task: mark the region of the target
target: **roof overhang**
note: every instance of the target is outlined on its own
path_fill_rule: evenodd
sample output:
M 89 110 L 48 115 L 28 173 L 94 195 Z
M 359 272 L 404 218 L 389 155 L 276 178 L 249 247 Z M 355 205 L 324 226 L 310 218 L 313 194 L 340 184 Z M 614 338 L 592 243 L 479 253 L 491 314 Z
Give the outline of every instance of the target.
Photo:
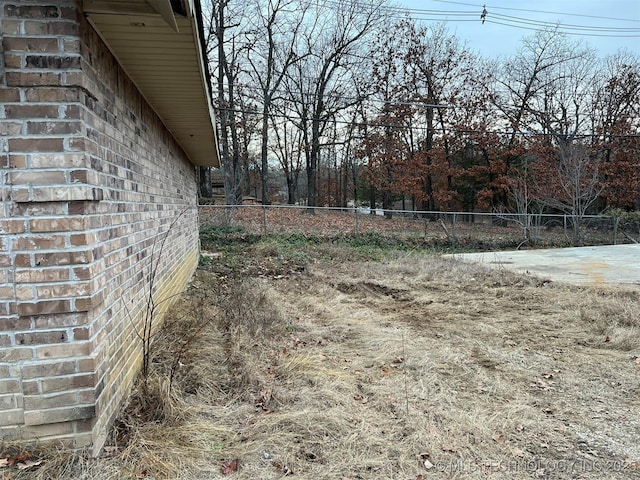
M 121 65 L 193 163 L 200 166 L 219 166 L 218 146 L 215 128 L 215 116 L 212 108 L 209 75 L 204 45 L 199 0 L 83 0 L 83 10 L 88 19 Z

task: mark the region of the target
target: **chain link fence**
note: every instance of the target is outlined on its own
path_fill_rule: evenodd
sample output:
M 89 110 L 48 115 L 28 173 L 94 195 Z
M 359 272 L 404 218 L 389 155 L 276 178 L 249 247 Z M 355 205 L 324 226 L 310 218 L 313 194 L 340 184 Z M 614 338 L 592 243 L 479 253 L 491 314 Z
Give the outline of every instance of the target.
M 406 241 L 492 248 L 502 247 L 595 245 L 629 243 L 638 243 L 640 239 L 640 222 L 620 222 L 619 217 L 590 215 L 579 217 L 568 215 L 458 212 L 390 210 L 359 208 L 315 207 L 283 205 L 245 205 L 239 206 L 217 205 L 204 205 L 199 208 L 201 229 L 227 227 L 250 234 L 297 234 L 321 236 L 351 235 L 357 236 L 374 234 Z

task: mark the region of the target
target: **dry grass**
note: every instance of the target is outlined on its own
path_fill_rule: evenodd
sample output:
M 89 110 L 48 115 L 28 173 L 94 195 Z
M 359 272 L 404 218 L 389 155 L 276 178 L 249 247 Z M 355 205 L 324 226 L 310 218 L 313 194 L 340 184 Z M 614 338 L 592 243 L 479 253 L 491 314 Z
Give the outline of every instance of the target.
M 15 478 L 109 479 L 148 478 L 213 479 L 358 479 L 475 478 L 640 479 L 640 347 L 638 340 L 640 302 L 637 292 L 546 285 L 539 280 L 429 256 L 407 254 L 388 262 L 313 263 L 304 272 L 245 279 L 222 278 L 206 271 L 198 273 L 188 294 L 167 323 L 155 346 L 150 399 L 135 392 L 118 422 L 109 453 L 95 461 L 78 454 L 68 461 L 47 459 L 41 470 Z M 239 459 L 237 472 L 223 476 L 221 465 Z
M 640 350 L 640 312 L 637 295 L 633 292 L 608 292 L 604 291 L 599 294 L 610 298 L 604 303 L 598 298 L 592 298 L 588 306 L 581 311 L 582 319 L 592 325 L 594 333 L 606 339 L 610 347 L 626 351 L 635 351 Z

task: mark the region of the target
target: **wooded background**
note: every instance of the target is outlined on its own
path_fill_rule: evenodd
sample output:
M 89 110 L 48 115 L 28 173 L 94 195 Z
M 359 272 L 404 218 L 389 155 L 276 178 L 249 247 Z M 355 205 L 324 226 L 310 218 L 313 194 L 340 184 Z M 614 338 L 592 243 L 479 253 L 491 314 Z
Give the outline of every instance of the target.
M 227 204 L 240 204 L 243 196 L 256 196 L 263 204 L 278 203 L 337 206 L 354 203 L 405 209 L 569 214 L 576 218 L 613 209 L 640 210 L 640 58 L 627 49 L 603 58 L 580 37 L 566 35 L 557 28 L 536 30 L 524 37 L 512 56 L 504 58 L 484 58 L 450 32 L 446 23 L 421 23 L 378 0 L 220 0 L 204 6 L 206 41 L 214 79 Z M 209 170 L 200 170 L 202 197 L 212 197 Z

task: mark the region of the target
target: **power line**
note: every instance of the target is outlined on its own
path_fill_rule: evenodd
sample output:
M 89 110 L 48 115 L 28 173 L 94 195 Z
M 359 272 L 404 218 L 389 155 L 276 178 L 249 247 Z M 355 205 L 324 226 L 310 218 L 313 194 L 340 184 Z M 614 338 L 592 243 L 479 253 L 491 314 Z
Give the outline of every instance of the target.
M 402 100 L 386 100 L 369 97 L 359 97 L 336 94 L 337 93 L 325 93 L 324 96 L 327 97 L 342 100 L 351 101 L 364 100 L 377 103 L 383 103 L 391 105 L 398 105 L 422 107 L 443 108 L 452 108 L 452 105 L 439 104 L 435 104 L 423 102 Z M 253 90 L 261 92 L 262 88 L 252 85 L 244 84 L 239 86 L 240 89 L 244 89 Z M 315 98 L 317 94 L 313 92 L 301 92 L 297 91 L 294 93 L 307 97 L 311 97 Z M 287 94 L 291 93 L 289 90 L 281 88 L 274 90 L 281 94 Z
M 477 11 L 471 11 L 449 10 L 448 11 L 440 10 L 433 10 L 413 9 L 399 6 L 395 7 L 387 6 L 383 6 L 379 8 L 384 11 L 387 17 L 398 19 L 404 19 L 409 15 L 420 15 L 420 20 L 429 21 L 442 21 L 469 22 L 477 22 Z M 337 9 L 344 7 L 344 3 L 337 0 L 328 0 L 322 4 L 314 3 L 317 7 L 330 6 Z M 363 9 L 369 6 L 361 1 L 356 0 L 349 3 Z M 449 17 L 466 17 L 464 18 L 454 18 L 450 19 Z
M 572 28 L 586 30 L 602 30 L 626 32 L 640 33 L 640 28 L 620 27 L 609 27 L 589 26 L 552 22 L 533 20 L 525 18 L 500 14 L 490 14 L 488 15 L 511 21 L 535 24 L 552 27 L 557 26 L 563 28 Z
M 640 32 L 635 35 L 622 35 L 611 33 L 586 33 L 582 32 L 562 31 L 562 25 L 556 25 L 559 32 L 571 35 L 577 35 L 589 37 L 596 37 L 619 38 L 635 38 L 640 37 Z M 509 27 L 522 29 L 532 31 L 540 31 L 541 27 L 520 25 L 512 23 L 508 23 L 497 21 L 487 17 L 486 23 L 496 24 Z
M 546 29 L 553 28 L 560 32 L 568 34 L 577 34 L 587 36 L 622 37 L 627 38 L 640 37 L 640 29 L 634 28 L 618 28 L 596 27 L 540 21 L 506 15 L 496 14 L 486 16 L 486 22 L 519 28 L 523 28 L 531 30 Z
M 515 28 L 530 30 L 538 30 L 548 28 L 556 28 L 563 33 L 574 35 L 617 38 L 615 37 L 630 38 L 640 37 L 640 28 L 611 27 L 592 25 L 564 24 L 557 22 L 552 22 L 530 18 L 517 17 L 492 12 L 494 9 L 505 10 L 523 11 L 533 13 L 555 14 L 576 17 L 596 18 L 602 20 L 629 21 L 640 23 L 640 20 L 605 17 L 572 13 L 553 12 L 549 11 L 486 6 L 489 11 L 485 18 L 487 22 Z M 441 2 L 476 7 L 477 11 L 415 9 L 406 7 L 382 7 L 392 18 L 405 18 L 409 15 L 417 20 L 426 21 L 467 22 L 479 22 L 481 13 L 485 7 L 480 5 L 449 0 L 432 0 Z M 329 0 L 324 4 L 339 8 L 342 4 L 337 0 Z M 358 5 L 363 8 L 368 5 L 359 0 L 355 0 L 352 4 Z M 497 17 L 498 21 L 491 19 Z
M 351 126 L 382 128 L 391 128 L 409 130 L 432 131 L 440 134 L 440 129 L 417 125 L 397 124 L 374 122 L 361 122 L 348 120 L 332 119 L 321 119 L 309 117 L 308 121 L 318 120 L 330 123 Z M 481 130 L 449 128 L 446 133 L 468 134 L 507 135 L 530 136 L 548 136 L 552 134 L 535 132 L 511 131 Z M 608 138 L 640 138 L 640 134 L 627 134 L 623 135 L 619 134 L 612 135 L 592 134 L 576 134 L 573 138 L 594 138 L 606 136 Z M 235 108 L 213 107 L 219 111 L 223 111 L 256 115 L 261 115 L 261 113 L 254 111 Z M 302 120 L 300 117 L 282 114 L 269 114 L 270 117 L 281 118 L 288 120 Z
M 505 7 L 489 6 L 488 8 L 492 10 L 501 10 L 520 11 L 532 13 L 540 13 L 570 16 L 577 17 L 592 18 L 606 20 L 620 21 L 640 23 L 640 20 L 636 19 L 623 18 L 600 16 L 591 15 L 585 14 L 561 12 L 541 10 L 525 9 L 509 7 Z M 480 10 L 483 6 L 476 4 L 467 3 L 448 0 L 431 0 L 433 1 L 442 3 L 457 4 L 467 6 L 472 6 L 477 8 Z

